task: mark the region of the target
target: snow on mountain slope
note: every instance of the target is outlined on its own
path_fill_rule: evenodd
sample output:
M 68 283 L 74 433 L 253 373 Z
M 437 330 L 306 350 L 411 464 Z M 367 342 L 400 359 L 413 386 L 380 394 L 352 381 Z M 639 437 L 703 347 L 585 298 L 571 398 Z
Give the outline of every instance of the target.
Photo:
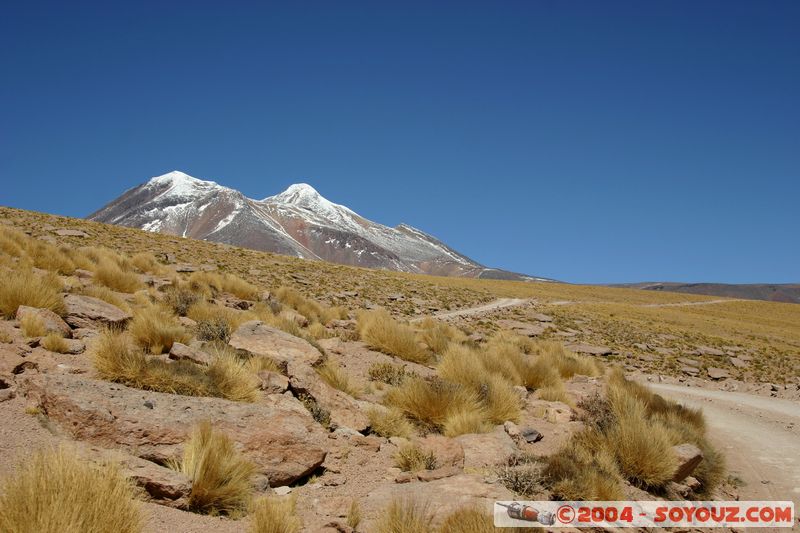
M 239 192 L 211 181 L 199 180 L 177 170 L 157 177 L 132 189 L 87 218 L 93 220 L 182 236 L 213 241 L 305 258 L 325 260 L 349 265 L 411 272 L 472 277 L 499 277 L 503 279 L 534 279 L 524 276 L 487 268 L 450 248 L 430 235 L 405 224 L 392 228 L 367 220 L 348 208 L 325 199 L 310 184 L 293 184 L 282 193 L 259 200 L 249 199 Z

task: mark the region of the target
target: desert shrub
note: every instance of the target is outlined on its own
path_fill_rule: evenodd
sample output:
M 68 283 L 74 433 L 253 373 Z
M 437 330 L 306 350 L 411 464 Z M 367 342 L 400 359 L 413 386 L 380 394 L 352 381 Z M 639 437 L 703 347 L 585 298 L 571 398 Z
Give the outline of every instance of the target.
M 382 409 L 372 408 L 367 413 L 372 433 L 388 438 L 394 436 L 409 438 L 413 435 L 414 430 L 413 426 L 405 417 L 402 412 L 395 409 Z
M 169 351 L 175 342 L 187 343 L 190 338 L 184 327 L 180 324 L 170 312 L 160 306 L 152 305 L 144 308 L 137 310 L 129 327 L 129 331 L 136 344 L 154 354 L 160 354 Z
M 252 505 L 250 514 L 251 524 L 249 531 L 252 533 L 298 533 L 302 526 L 300 518 L 296 515 L 296 502 L 294 498 L 261 497 L 254 501 Z
M 440 380 L 429 382 L 419 378 L 408 379 L 400 386 L 389 391 L 385 402 L 401 411 L 408 417 L 415 420 L 428 429 L 441 430 L 445 425 L 449 418 L 467 412 L 480 412 L 482 408 L 479 398 L 474 392 L 462 386 Z
M 63 287 L 59 278 L 53 274 L 39 275 L 29 270 L 13 271 L 2 273 L 4 278 L 0 286 L 0 311 L 6 318 L 13 318 L 20 305 L 47 309 L 61 315 L 65 312 L 63 298 L 60 293 Z
M 118 292 L 131 293 L 135 292 L 144 286 L 136 273 L 124 270 L 119 265 L 116 261 L 105 259 L 98 264 L 95 271 L 94 281 Z
M 0 530 L 17 533 L 73 533 L 113 531 L 123 533 L 137 533 L 142 531 L 143 522 L 139 506 L 135 500 L 133 488 L 114 465 L 109 464 L 97 466 L 79 459 L 75 454 L 62 448 L 54 451 L 39 451 L 22 464 L 12 477 L 7 478 L 0 488 Z
M 427 504 L 422 503 L 412 500 L 392 500 L 386 508 L 381 513 L 376 526 L 378 533 L 430 533 L 433 529 L 433 519 L 434 517 Z
M 215 305 L 205 301 L 201 301 L 191 305 L 187 312 L 187 316 L 198 323 L 195 328 L 198 339 L 208 341 L 219 341 L 227 343 L 235 329 L 243 322 L 246 317 L 245 313 L 238 312 L 232 309 Z
M 207 367 L 185 361 L 165 362 L 157 358 L 150 357 L 135 347 L 127 334 L 111 331 L 105 331 L 96 342 L 93 351 L 93 363 L 100 378 L 141 389 L 191 396 L 211 396 L 224 398 L 235 401 L 255 401 L 258 395 L 259 381 L 234 354 L 227 353 L 218 354 Z
M 311 396 L 304 393 L 297 394 L 298 399 L 310 413 L 315 421 L 326 428 L 330 428 L 331 418 L 330 412 L 323 407 Z
M 47 332 L 45 324 L 39 315 L 34 313 L 28 313 L 19 320 L 19 323 L 21 330 L 26 337 L 39 337 L 44 336 Z
M 402 384 L 405 379 L 414 375 L 411 373 L 407 373 L 404 367 L 387 362 L 375 362 L 370 365 L 368 372 L 371 380 L 380 382 L 395 386 Z
M 187 287 L 178 285 L 171 287 L 164 292 L 164 303 L 170 307 L 177 316 L 186 316 L 192 306 L 201 300 L 201 296 L 196 293 Z
M 516 454 L 509 457 L 505 463 L 500 464 L 495 468 L 495 472 L 500 482 L 507 488 L 519 496 L 529 497 L 541 491 L 543 487 L 542 482 L 542 463 L 538 458 L 525 454 Z
M 361 337 L 368 346 L 384 353 L 417 363 L 427 363 L 430 359 L 430 354 L 419 345 L 413 329 L 397 322 L 384 310 L 375 310 L 362 313 L 358 316 L 358 329 Z
M 40 342 L 41 346 L 47 350 L 58 353 L 66 353 L 68 349 L 68 345 L 65 339 L 57 332 L 51 332 L 44 337 Z
M 351 382 L 349 377 L 344 370 L 336 363 L 329 359 L 323 364 L 314 368 L 322 379 L 331 386 L 355 398 L 361 397 L 361 390 Z
M 189 499 L 189 507 L 196 512 L 212 514 L 229 514 L 244 510 L 249 502 L 252 494 L 252 478 L 256 470 L 254 465 L 237 451 L 232 440 L 223 433 L 212 429 L 210 422 L 204 422 L 194 429 L 185 445 L 181 462 L 172 466 L 185 475 L 193 482 Z
M 403 471 L 409 471 L 414 472 L 422 470 L 432 470 L 436 469 L 438 465 L 438 461 L 433 451 L 424 451 L 418 445 L 410 444 L 402 447 L 395 455 L 395 466 L 399 468 Z

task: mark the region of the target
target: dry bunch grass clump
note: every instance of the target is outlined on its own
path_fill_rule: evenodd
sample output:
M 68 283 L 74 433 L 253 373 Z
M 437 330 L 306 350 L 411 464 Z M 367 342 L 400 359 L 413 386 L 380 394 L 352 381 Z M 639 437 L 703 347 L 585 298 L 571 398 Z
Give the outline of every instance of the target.
M 384 353 L 398 357 L 405 360 L 424 364 L 430 360 L 430 354 L 420 346 L 414 331 L 411 327 L 400 323 L 394 320 L 387 311 L 381 309 L 361 313 L 358 318 L 358 330 L 362 339 L 370 347 Z
M 191 289 L 188 284 L 183 284 L 175 280 L 171 287 L 164 291 L 164 303 L 170 307 L 177 316 L 187 316 L 190 308 L 201 300 L 202 296 Z
M 362 518 L 362 514 L 360 506 L 357 499 L 351 500 L 351 504 L 348 510 L 347 518 L 347 522 L 348 526 L 354 529 L 357 529 L 361 522 Z
M 175 342 L 185 343 L 191 338 L 185 329 L 167 309 L 157 305 L 151 305 L 137 310 L 128 330 L 137 345 L 155 355 L 168 352 Z
M 434 516 L 427 504 L 408 499 L 406 500 L 392 500 L 386 508 L 381 512 L 380 517 L 376 525 L 378 533 L 429 533 L 434 530 L 433 525 Z
M 232 354 L 225 352 L 217 354 L 208 366 L 199 365 L 186 361 L 177 361 L 168 363 L 158 358 L 149 356 L 139 349 L 134 348 L 128 334 L 111 331 L 105 331 L 95 343 L 93 362 L 99 376 L 104 379 L 139 389 L 191 396 L 206 396 L 219 397 L 235 401 L 251 402 L 258 398 L 259 380 L 247 367 L 245 363 Z
M 41 346 L 47 350 L 58 353 L 66 353 L 68 350 L 68 345 L 65 339 L 57 332 L 51 332 L 44 337 L 40 342 Z
M 130 260 L 135 269 L 142 273 L 161 274 L 165 272 L 165 268 L 159 262 L 153 254 L 148 252 L 140 252 L 133 255 Z
M 23 334 L 27 337 L 39 337 L 44 336 L 47 332 L 45 324 L 39 315 L 34 313 L 30 313 L 23 316 L 19 321 L 20 328 Z
M 220 293 L 226 292 L 243 299 L 248 300 L 253 300 L 257 298 L 258 294 L 258 288 L 246 281 L 234 275 L 215 272 L 200 271 L 191 274 L 188 281 L 192 290 L 210 297 L 215 296 Z
M 251 524 L 249 531 L 252 533 L 298 533 L 301 529 L 302 523 L 296 512 L 296 500 L 292 497 L 287 498 L 267 497 L 263 497 L 254 501 L 252 505 L 250 514 Z
M 577 374 L 589 376 L 597 376 L 601 375 L 600 369 L 595 361 L 589 357 L 576 354 L 566 349 L 561 343 L 548 341 L 538 341 L 534 343 L 534 349 L 533 353 L 548 366 L 556 368 L 562 378 L 567 379 L 572 377 Z
M 135 292 L 144 287 L 138 275 L 134 272 L 123 269 L 118 262 L 104 257 L 96 267 L 93 280 L 98 283 L 118 292 L 129 293 Z
M 695 443 L 704 453 L 704 460 L 693 474 L 701 483 L 700 495 L 710 495 L 724 476 L 724 466 L 721 455 L 706 441 L 704 425 L 700 414 L 657 396 L 641 385 L 626 380 L 617 370 L 610 376 L 607 397 L 604 401 L 593 399 L 585 412 L 594 414 L 597 420 L 586 429 L 572 437 L 570 441 L 556 453 L 549 457 L 545 472 L 555 496 L 563 499 L 594 500 L 615 500 L 622 496 L 621 478 L 646 489 L 661 489 L 670 482 L 678 465 L 672 446 L 686 442 Z
M 432 352 L 439 355 L 443 353 L 451 343 L 462 343 L 467 341 L 467 336 L 460 330 L 450 325 L 429 317 L 422 320 L 419 324 L 419 339 L 426 344 Z
M 139 506 L 135 500 L 133 487 L 119 472 L 114 465 L 97 466 L 81 460 L 72 452 L 62 449 L 50 451 L 39 451 L 21 465 L 14 475 L 5 480 L 0 490 L 0 530 L 17 533 L 66 533 L 105 532 L 136 533 L 142 531 L 143 522 Z
M 367 413 L 369 420 L 372 433 L 388 438 L 394 436 L 409 438 L 414 434 L 414 427 L 403 414 L 403 413 L 395 409 L 384 409 L 372 408 Z
M 408 379 L 400 386 L 389 391 L 386 396 L 386 401 L 388 405 L 397 409 L 427 429 L 437 431 L 441 431 L 448 427 L 452 428 L 454 420 L 477 413 L 480 420 L 486 419 L 479 397 L 474 391 L 460 385 L 440 380 L 427 381 L 420 378 Z M 451 428 L 450 436 L 455 436 Z
M 64 315 L 65 309 L 64 302 L 61 293 L 63 287 L 59 277 L 51 273 L 43 275 L 36 274 L 31 270 L 15 271 L 3 272 L 3 283 L 0 283 L 0 312 L 7 318 L 13 318 L 16 314 L 18 307 L 22 305 L 31 307 L 48 309 L 60 315 Z
M 26 250 L 29 258 L 33 261 L 34 266 L 41 269 L 64 275 L 70 275 L 74 272 L 76 267 L 65 248 L 56 246 L 46 242 L 30 239 Z
M 209 422 L 202 422 L 192 433 L 185 446 L 182 459 L 179 464 L 171 465 L 177 470 L 188 476 L 192 483 L 189 499 L 189 507 L 196 512 L 211 514 L 230 514 L 244 511 L 249 503 L 252 495 L 252 478 L 256 471 L 255 466 L 237 451 L 232 440 L 223 433 L 214 430 Z
M 494 364 L 494 359 L 489 351 L 475 349 L 462 345 L 452 344 L 445 352 L 437 370 L 440 377 L 451 382 L 461 385 L 473 391 L 480 400 L 486 420 L 494 424 L 500 424 L 507 420 L 518 421 L 522 402 L 513 388 L 514 382 L 507 379 L 503 373 L 499 371 L 500 367 Z
M 346 308 L 339 306 L 330 307 L 305 297 L 294 289 L 285 286 L 280 288 L 276 291 L 275 295 L 280 303 L 293 309 L 308 319 L 310 323 L 318 323 L 326 325 L 333 320 L 340 319 L 345 319 L 349 316 Z
M 187 317 L 197 322 L 195 328 L 198 339 L 206 341 L 217 341 L 228 342 L 232 334 L 240 324 L 244 322 L 248 317 L 246 313 L 239 312 L 233 309 L 216 305 L 205 301 L 198 301 L 190 306 L 186 314 Z
M 381 382 L 389 385 L 396 386 L 402 384 L 407 377 L 413 377 L 414 373 L 407 373 L 404 367 L 387 362 L 376 362 L 371 364 L 368 370 L 368 373 L 371 380 Z
M 327 384 L 355 398 L 361 397 L 361 389 L 352 383 L 349 377 L 341 366 L 329 359 L 325 363 L 315 368 L 317 372 Z
M 413 444 L 409 444 L 402 447 L 395 455 L 395 466 L 403 471 L 416 472 L 422 470 L 435 470 L 438 466 L 438 459 L 433 451 L 424 451 L 417 445 Z
M 477 507 L 466 505 L 455 510 L 446 517 L 438 530 L 438 533 L 518 533 L 531 532 L 534 528 L 496 528 L 494 525 L 494 518 L 490 512 L 483 511 Z

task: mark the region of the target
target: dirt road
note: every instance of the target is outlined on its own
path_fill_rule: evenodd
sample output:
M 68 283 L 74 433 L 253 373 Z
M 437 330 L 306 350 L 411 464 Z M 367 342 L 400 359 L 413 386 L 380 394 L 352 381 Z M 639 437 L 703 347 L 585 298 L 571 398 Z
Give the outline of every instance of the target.
M 726 453 L 729 472 L 744 481 L 745 485 L 740 490 L 741 500 L 794 500 L 796 509 L 800 509 L 800 402 L 741 393 L 705 389 L 675 385 L 647 383 L 656 392 L 691 407 L 702 408 L 707 420 L 712 441 Z
M 439 319 L 443 319 L 476 315 L 482 314 L 505 308 L 519 306 L 533 301 L 529 299 L 509 298 L 502 298 L 483 305 L 474 307 L 435 313 L 433 317 Z M 424 317 L 413 319 L 412 322 L 422 320 Z

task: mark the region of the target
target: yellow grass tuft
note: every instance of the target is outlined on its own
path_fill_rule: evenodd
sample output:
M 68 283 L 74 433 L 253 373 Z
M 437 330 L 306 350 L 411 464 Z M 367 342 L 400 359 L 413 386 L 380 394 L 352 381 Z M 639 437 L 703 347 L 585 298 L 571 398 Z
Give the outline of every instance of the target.
M 141 531 L 143 523 L 139 505 L 133 498 L 134 492 L 132 486 L 122 476 L 114 465 L 96 466 L 79 459 L 75 454 L 64 449 L 52 451 L 39 451 L 20 467 L 13 476 L 6 479 L 0 489 L 0 530 L 17 533 L 68 533 L 101 532 L 137 533 Z
M 13 318 L 19 306 L 23 305 L 38 308 L 45 308 L 61 315 L 65 312 L 63 298 L 60 293 L 63 287 L 61 282 L 57 276 L 52 274 L 38 275 L 29 270 L 21 271 L 2 272 L 3 281 L 0 285 L 0 312 L 7 318 Z
M 252 478 L 256 471 L 255 466 L 237 451 L 232 440 L 223 433 L 214 430 L 209 422 L 204 422 L 194 429 L 185 446 L 181 463 L 172 466 L 191 479 L 192 487 L 189 499 L 189 506 L 194 511 L 209 514 L 228 514 L 243 511 L 249 503 L 252 493 Z
M 137 310 L 128 330 L 137 345 L 155 355 L 168 352 L 175 342 L 186 343 L 191 337 L 173 315 L 165 309 L 156 305 L 151 305 Z
M 152 253 L 146 252 L 140 252 L 133 255 L 130 260 L 134 268 L 140 272 L 144 273 L 159 274 L 163 273 L 165 269 L 163 267 Z
M 362 514 L 360 506 L 358 500 L 352 500 L 348 512 L 347 517 L 347 522 L 348 526 L 355 530 L 357 529 L 361 522 L 362 518 Z
M 433 515 L 427 504 L 422 503 L 412 500 L 393 500 L 380 514 L 377 524 L 377 533 L 430 533 L 433 529 Z
M 367 413 L 369 420 L 372 433 L 388 438 L 394 436 L 409 438 L 414 434 L 414 427 L 405 417 L 402 412 L 395 409 L 382 409 L 372 408 Z
M 427 363 L 430 359 L 430 354 L 419 345 L 413 329 L 397 322 L 384 310 L 375 310 L 361 313 L 358 318 L 358 330 L 363 341 L 372 348 L 387 354 L 396 356 L 409 361 L 420 363 Z
M 238 277 L 231 274 L 224 274 L 216 272 L 210 272 L 200 271 L 192 274 L 189 278 L 189 283 L 191 288 L 208 296 L 215 296 L 220 293 L 225 292 L 232 294 L 237 297 L 248 300 L 253 300 L 257 298 L 258 294 L 258 288 L 246 281 Z
M 148 356 L 139 349 L 134 348 L 132 342 L 127 334 L 107 330 L 98 339 L 93 350 L 93 363 L 100 378 L 141 389 L 191 396 L 211 396 L 224 398 L 235 401 L 253 402 L 258 398 L 259 379 L 235 355 L 226 352 L 217 355 L 208 367 L 185 361 L 166 362 L 154 357 Z
M 47 350 L 58 353 L 66 353 L 68 349 L 68 345 L 65 339 L 57 332 L 51 332 L 44 337 L 40 342 L 41 346 Z
M 395 466 L 399 468 L 403 471 L 407 471 L 414 472 L 422 470 L 435 470 L 438 466 L 438 459 L 433 451 L 425 451 L 415 444 L 409 444 L 402 447 L 395 455 Z
M 419 338 L 434 354 L 442 354 L 451 343 L 461 343 L 467 340 L 466 335 L 458 329 L 450 325 L 429 317 L 422 320 L 419 324 Z
M 30 313 L 23 316 L 19 321 L 20 329 L 26 337 L 39 337 L 44 336 L 47 332 L 45 324 L 39 315 L 34 313 Z
M 135 292 L 144 286 L 136 273 L 123 270 L 116 261 L 104 259 L 97 266 L 95 272 L 94 281 L 111 289 L 120 292 L 127 293 L 131 293 Z
M 443 424 L 441 430 L 444 435 L 450 437 L 455 437 L 460 435 L 476 433 L 483 433 L 488 432 L 491 428 L 486 419 L 486 415 L 481 409 L 476 410 L 466 410 L 456 411 L 448 415 Z
M 336 363 L 330 359 L 315 369 L 322 379 L 331 386 L 355 398 L 361 397 L 361 390 L 351 382 L 349 377 L 341 367 Z
M 249 530 L 252 533 L 298 533 L 302 526 L 301 520 L 296 513 L 296 500 L 292 497 L 287 498 L 267 497 L 258 498 L 252 505 L 250 514 L 251 524 Z
M 440 430 L 444 427 L 450 417 L 459 413 L 470 412 L 480 412 L 482 408 L 479 398 L 474 392 L 462 386 L 440 380 L 429 382 L 419 378 L 406 379 L 403 384 L 389 391 L 386 397 L 387 404 L 394 407 L 413 420 L 417 421 L 428 429 Z

